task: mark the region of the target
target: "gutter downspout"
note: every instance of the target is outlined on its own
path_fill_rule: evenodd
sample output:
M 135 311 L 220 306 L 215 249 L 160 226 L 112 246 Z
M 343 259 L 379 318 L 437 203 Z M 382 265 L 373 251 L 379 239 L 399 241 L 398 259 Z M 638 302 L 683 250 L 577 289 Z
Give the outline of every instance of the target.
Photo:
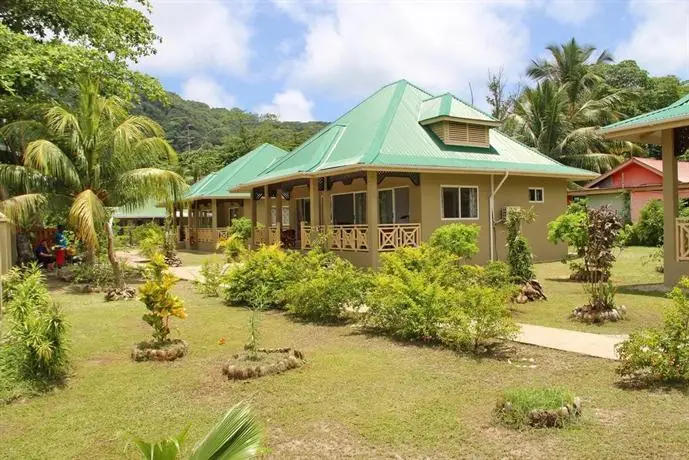
M 498 185 L 496 189 L 494 186 L 494 175 L 491 174 L 490 178 L 491 186 L 491 193 L 489 197 L 489 214 L 490 250 L 490 260 L 493 261 L 495 260 L 495 219 L 494 215 L 495 209 L 495 196 L 505 182 L 509 175 L 509 171 L 505 171 L 505 173 Z

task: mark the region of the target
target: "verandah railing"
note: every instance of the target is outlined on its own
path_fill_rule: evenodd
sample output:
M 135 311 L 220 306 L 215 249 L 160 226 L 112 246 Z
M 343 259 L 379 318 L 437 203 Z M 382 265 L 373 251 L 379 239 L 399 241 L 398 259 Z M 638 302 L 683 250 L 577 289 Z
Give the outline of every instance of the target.
M 327 236 L 329 246 L 331 250 L 362 252 L 367 252 L 369 248 L 368 234 L 369 230 L 368 225 L 343 225 L 313 226 L 303 223 L 300 230 L 301 249 L 311 249 L 315 243 L 315 239 L 320 233 Z M 400 247 L 411 246 L 418 246 L 420 242 L 420 224 L 383 224 L 378 226 L 378 251 L 391 251 Z
M 689 219 L 685 218 L 676 218 L 676 261 L 689 261 Z

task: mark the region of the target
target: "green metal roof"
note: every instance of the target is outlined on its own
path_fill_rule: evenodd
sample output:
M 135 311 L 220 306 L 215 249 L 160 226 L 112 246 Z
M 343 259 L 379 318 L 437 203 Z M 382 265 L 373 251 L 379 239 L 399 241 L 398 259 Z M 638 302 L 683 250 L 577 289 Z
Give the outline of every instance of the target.
M 684 118 L 689 118 L 689 95 L 687 95 L 666 107 L 611 124 L 602 128 L 604 133 L 644 127 L 645 126 L 651 126 Z
M 247 193 L 233 193 L 229 191 L 242 183 L 252 181 L 264 170 L 280 158 L 287 154 L 286 151 L 270 144 L 265 143 L 219 170 L 206 176 L 191 186 L 185 194 L 182 200 L 193 200 L 215 198 L 226 198 L 247 199 L 251 196 Z
M 449 113 L 476 114 L 481 112 L 462 102 L 444 95 L 437 98 L 404 80 L 383 87 L 308 140 L 292 152 L 264 170 L 261 175 L 243 184 L 242 190 L 253 184 L 263 183 L 297 174 L 321 173 L 334 168 L 357 165 L 366 165 L 408 168 L 447 168 L 471 171 L 509 171 L 519 173 L 566 177 L 576 179 L 591 179 L 598 175 L 589 171 L 563 165 L 531 148 L 511 139 L 494 128 L 490 130 L 490 148 L 482 148 L 445 145 L 430 129 L 421 125 L 419 119 L 422 108 L 430 113 L 444 113 L 449 99 L 450 105 Z M 458 101 L 457 108 L 453 113 L 454 100 Z M 484 121 L 493 120 L 483 113 Z
M 158 207 L 155 201 L 151 200 L 143 206 L 139 208 L 131 210 L 128 210 L 123 207 L 116 208 L 112 216 L 119 219 L 136 219 L 159 218 L 166 218 L 166 209 L 163 207 Z
M 458 118 L 468 120 L 475 120 L 481 122 L 489 122 L 497 124 L 500 123 L 491 116 L 464 102 L 449 93 L 427 99 L 422 102 L 420 106 L 418 119 L 419 123 L 441 117 L 447 117 Z

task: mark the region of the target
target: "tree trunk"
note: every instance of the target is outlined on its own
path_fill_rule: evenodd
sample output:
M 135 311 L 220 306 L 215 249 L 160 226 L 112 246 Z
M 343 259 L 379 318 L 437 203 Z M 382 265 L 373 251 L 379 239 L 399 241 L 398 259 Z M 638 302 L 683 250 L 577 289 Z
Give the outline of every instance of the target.
M 116 258 L 114 248 L 113 217 L 111 217 L 106 224 L 107 248 L 108 258 L 113 270 L 114 281 L 115 287 L 119 289 L 124 287 L 124 283 L 121 275 L 119 263 Z

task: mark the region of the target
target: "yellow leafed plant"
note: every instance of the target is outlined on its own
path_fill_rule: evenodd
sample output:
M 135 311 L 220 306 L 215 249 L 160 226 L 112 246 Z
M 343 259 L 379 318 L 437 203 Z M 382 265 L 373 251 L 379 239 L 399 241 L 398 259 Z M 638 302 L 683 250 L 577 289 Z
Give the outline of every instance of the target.
M 143 320 L 154 328 L 153 337 L 156 342 L 163 343 L 169 341 L 170 328 L 169 323 L 171 317 L 186 318 L 186 314 L 183 302 L 179 297 L 170 292 L 178 279 L 170 273 L 162 255 L 156 253 L 149 262 L 146 272 L 147 282 L 139 288 L 139 300 L 143 302 L 149 311 L 143 315 Z

